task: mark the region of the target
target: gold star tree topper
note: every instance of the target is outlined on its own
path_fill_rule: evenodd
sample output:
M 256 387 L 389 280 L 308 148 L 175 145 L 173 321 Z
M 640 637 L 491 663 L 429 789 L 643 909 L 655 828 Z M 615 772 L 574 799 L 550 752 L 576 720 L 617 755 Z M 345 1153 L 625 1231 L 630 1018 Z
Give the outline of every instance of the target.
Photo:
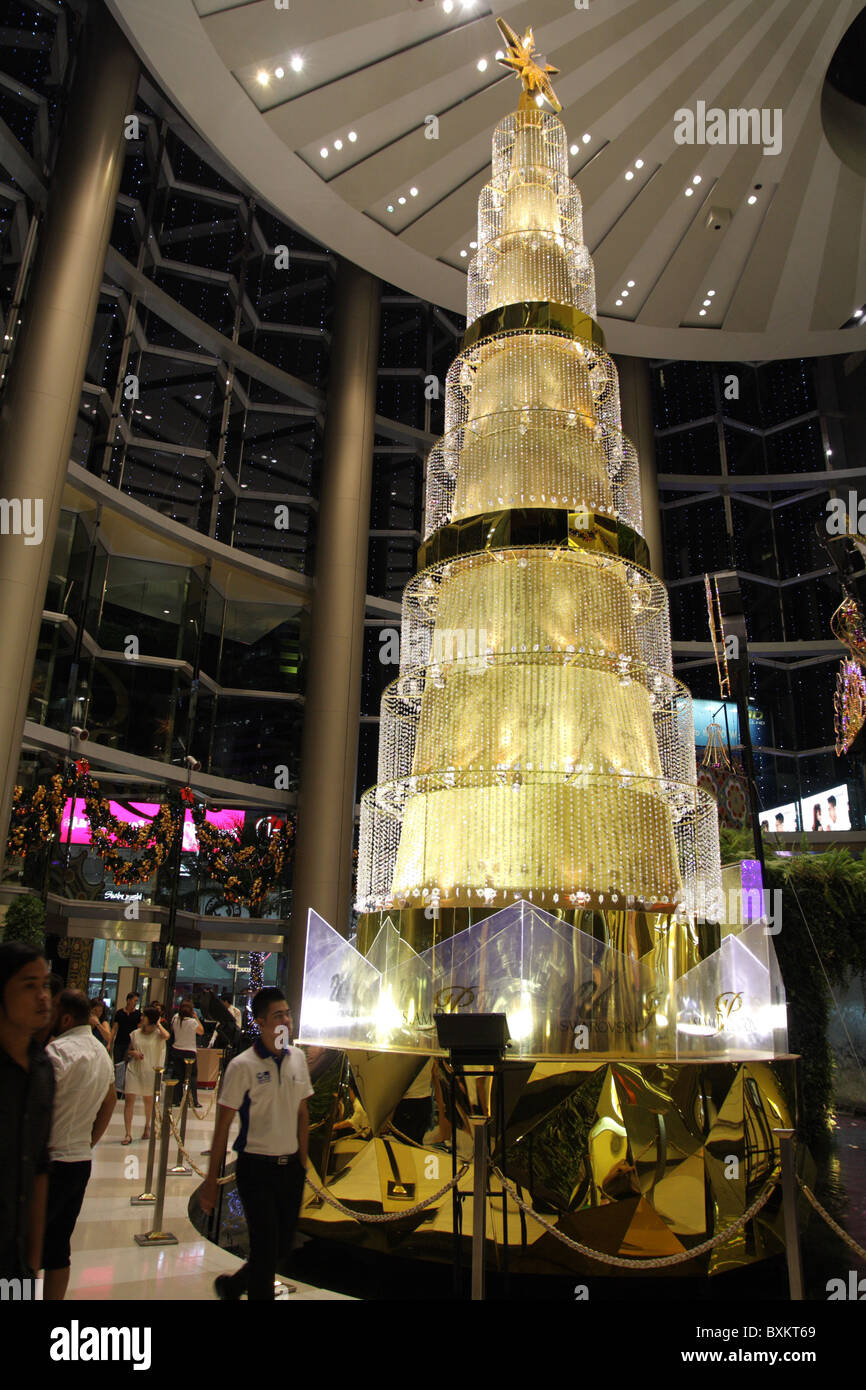
M 507 45 L 506 56 L 497 60 L 518 74 L 523 84 L 524 91 L 521 103 L 527 102 L 534 94 L 539 94 L 548 101 L 555 111 L 559 112 L 563 109 L 553 90 L 548 74 L 556 74 L 560 70 L 546 63 L 543 68 L 534 58 L 536 51 L 532 28 L 528 28 L 521 40 L 515 31 L 501 18 L 497 18 L 496 23 Z

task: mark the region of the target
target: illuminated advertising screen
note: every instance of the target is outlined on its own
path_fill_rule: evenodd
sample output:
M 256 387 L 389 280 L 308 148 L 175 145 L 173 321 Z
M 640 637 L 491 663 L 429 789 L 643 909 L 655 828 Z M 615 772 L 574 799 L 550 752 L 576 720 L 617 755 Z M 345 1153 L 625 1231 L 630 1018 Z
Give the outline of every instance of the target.
M 73 814 L 71 799 L 66 800 L 61 820 L 61 844 L 87 845 L 91 843 L 90 827 L 85 812 L 84 798 L 76 798 Z M 131 801 L 124 804 L 111 800 L 109 804 L 112 815 L 122 822 L 135 827 L 143 825 L 154 818 L 160 810 L 160 803 L 146 803 Z M 206 811 L 206 820 L 218 830 L 231 833 L 240 839 L 245 825 L 246 812 L 237 808 L 218 811 Z M 198 853 L 198 844 L 191 812 L 185 810 L 182 848 L 184 852 Z
M 847 786 L 843 784 L 805 798 L 800 802 L 792 802 L 763 811 L 759 814 L 762 827 L 766 832 L 793 831 L 798 829 L 823 832 L 846 831 L 851 829 Z M 800 821 L 798 827 L 797 814 L 798 805 L 800 812 Z

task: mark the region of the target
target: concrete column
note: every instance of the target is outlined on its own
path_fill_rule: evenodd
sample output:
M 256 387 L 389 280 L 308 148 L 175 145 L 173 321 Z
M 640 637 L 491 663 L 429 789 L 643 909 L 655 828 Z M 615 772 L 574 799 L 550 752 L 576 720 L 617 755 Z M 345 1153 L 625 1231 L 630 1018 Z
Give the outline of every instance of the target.
M 655 454 L 654 430 L 649 365 L 646 359 L 617 356 L 615 362 L 618 369 L 622 412 L 622 427 L 637 449 L 640 463 L 641 496 L 644 526 L 643 533 L 649 547 L 652 573 L 664 580 L 663 546 Z
M 22 314 L 23 326 L 10 371 L 0 421 L 0 491 L 12 504 L 12 524 L 19 504 L 33 544 L 25 534 L 0 534 L 0 631 L 4 637 L 0 673 L 0 854 L 5 847 L 11 800 L 63 490 L 114 211 L 128 145 L 124 137 L 124 117 L 135 109 L 139 60 L 109 14 L 100 6 L 83 41 L 31 285 Z
M 359 728 L 380 309 L 380 281 L 342 259 L 338 265 L 336 308 L 329 379 L 316 553 L 316 570 L 307 671 L 298 824 L 293 881 L 293 913 L 288 945 L 288 990 L 297 1026 L 302 988 L 307 915 L 310 906 L 339 931 L 347 930 L 351 912 L 353 831 Z

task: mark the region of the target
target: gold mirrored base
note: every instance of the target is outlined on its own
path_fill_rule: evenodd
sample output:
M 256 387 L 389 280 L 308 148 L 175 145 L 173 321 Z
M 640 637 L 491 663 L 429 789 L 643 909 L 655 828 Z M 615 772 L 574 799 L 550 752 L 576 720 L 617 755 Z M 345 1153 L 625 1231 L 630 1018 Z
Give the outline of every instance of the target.
M 688 1251 L 732 1224 L 759 1194 L 779 1163 L 776 1128 L 796 1125 L 796 1057 L 786 1056 L 767 1061 L 659 1062 L 620 1059 L 508 1063 L 505 1084 L 505 1172 L 531 1206 L 566 1235 L 602 1253 L 633 1258 L 669 1255 Z M 343 1204 L 368 1213 L 397 1212 L 436 1192 L 451 1175 L 449 1100 L 452 1076 L 448 1062 L 387 1054 L 319 1052 L 311 1048 L 308 1054 L 317 1090 L 310 1154 L 315 1182 L 324 1183 Z M 451 1192 L 425 1211 L 387 1225 L 360 1225 L 308 1195 L 302 1210 L 300 1228 L 307 1234 L 410 1258 L 451 1261 L 454 1256 Z M 507 1201 L 508 1268 L 519 1273 L 621 1275 L 627 1272 L 580 1256 Z M 715 1275 L 779 1253 L 784 1248 L 780 1189 L 746 1227 L 708 1253 L 652 1273 L 660 1275 Z M 471 1114 L 489 1114 L 493 1163 L 502 1167 L 499 1104 L 490 1075 L 455 1079 L 458 1160 L 471 1157 Z M 503 1219 L 500 1185 L 494 1174 L 488 1216 L 488 1258 L 492 1268 L 501 1258 Z M 463 1202 L 462 1239 L 466 1259 L 472 1232 L 472 1199 Z M 422 1096 L 428 1082 L 437 1120 Z M 461 1181 L 461 1190 L 471 1194 L 472 1171 Z M 422 1093 L 404 1100 L 407 1089 Z

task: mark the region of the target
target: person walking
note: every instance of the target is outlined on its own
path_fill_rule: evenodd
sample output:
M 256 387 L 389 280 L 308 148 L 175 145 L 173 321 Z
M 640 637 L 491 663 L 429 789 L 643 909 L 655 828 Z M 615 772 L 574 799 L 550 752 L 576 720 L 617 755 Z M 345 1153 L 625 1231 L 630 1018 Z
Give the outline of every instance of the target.
M 111 1028 L 105 1017 L 107 1010 L 104 1002 L 100 997 L 90 1001 L 90 1022 L 92 1035 L 104 1044 L 107 1049 L 110 1043 L 111 1035 Z
M 160 1010 L 158 1006 L 148 1006 L 143 1013 L 140 1027 L 132 1032 L 127 1060 L 124 1113 L 125 1135 L 122 1144 L 127 1145 L 132 1142 L 131 1130 L 136 1097 L 143 1097 L 145 1115 L 145 1128 L 141 1136 L 143 1140 L 149 1138 L 152 1113 L 155 1070 L 164 1065 L 166 1043 L 170 1035 L 160 1022 Z
M 240 1112 L 240 1129 L 233 1148 L 238 1153 L 236 1180 L 249 1231 L 249 1260 L 235 1274 L 217 1276 L 214 1287 L 219 1299 L 236 1300 L 246 1291 L 249 1301 L 273 1301 L 276 1271 L 286 1272 L 303 1194 L 308 1154 L 309 1121 L 307 1099 L 313 1092 L 305 1055 L 296 1047 L 287 1046 L 293 1028 L 290 1010 L 282 990 L 267 986 L 256 993 L 251 1008 L 260 1033 L 251 1047 L 228 1064 L 220 1093 L 208 1174 L 198 1196 L 204 1212 L 213 1211 L 217 1198 L 217 1180 L 233 1117 Z
M 176 1103 L 179 1103 L 182 1085 L 186 1075 L 186 1061 L 191 1057 L 193 1064 L 190 1074 L 189 1086 L 191 1101 L 194 1108 L 199 1109 L 197 1093 L 197 1037 L 204 1034 L 204 1027 L 199 1018 L 191 1001 L 185 999 L 180 1005 L 171 1022 L 171 1046 L 169 1058 L 170 1073 L 180 1084 L 176 1092 Z
M 90 1002 L 81 990 L 63 989 L 58 1002 L 58 1035 L 45 1049 L 54 1071 L 56 1090 L 50 1140 L 51 1166 L 49 1174 L 46 1221 L 41 1266 L 44 1270 L 44 1301 L 63 1301 L 70 1277 L 70 1242 L 91 1173 L 91 1151 L 106 1130 L 116 1103 L 114 1070 L 104 1044 L 92 1036 Z
M 33 1036 L 49 1024 L 52 1010 L 48 982 L 48 963 L 37 948 L 14 940 L 0 943 L 0 1278 L 34 1280 L 41 1261 L 50 1161 L 49 1143 L 55 1084 L 52 1064 Z M 30 1288 L 29 1297 L 35 1297 L 35 1288 Z
M 127 995 L 124 1009 L 117 1008 L 112 1021 L 109 1043 L 116 1069 L 125 1063 L 131 1034 L 139 1024 L 141 1016 L 138 1007 L 140 995 L 132 991 Z M 123 1085 L 117 1085 L 118 1096 L 123 1094 Z M 119 1081 L 124 1074 L 116 1072 Z

